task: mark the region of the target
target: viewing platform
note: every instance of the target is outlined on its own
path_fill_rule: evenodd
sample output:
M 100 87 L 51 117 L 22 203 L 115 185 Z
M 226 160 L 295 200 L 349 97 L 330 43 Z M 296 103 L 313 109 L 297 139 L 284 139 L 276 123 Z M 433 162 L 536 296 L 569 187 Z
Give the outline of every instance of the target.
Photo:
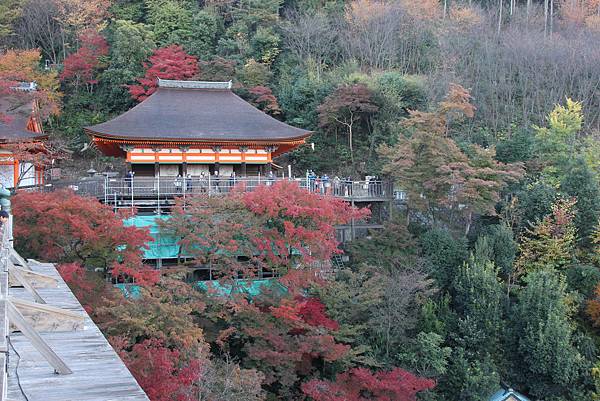
M 7 237 L 3 235 L 0 263 L 0 313 L 3 322 L 0 326 L 0 401 L 149 401 L 147 396 L 114 350 L 83 308 L 59 274 L 53 264 L 23 260 L 8 244 Z
M 381 202 L 394 200 L 393 184 L 389 181 L 375 180 L 350 181 L 346 180 L 329 180 L 329 185 L 325 186 L 306 178 L 297 178 L 291 179 L 278 177 L 268 178 L 259 176 L 239 178 L 223 177 L 216 178 L 212 176 L 187 178 L 181 177 L 154 177 L 114 178 L 98 176 L 71 182 L 62 182 L 44 189 L 68 187 L 80 195 L 95 197 L 104 203 L 112 206 L 116 209 L 135 207 L 140 211 L 156 212 L 156 208 L 167 208 L 173 205 L 175 198 L 204 194 L 211 196 L 219 196 L 230 192 L 235 189 L 245 191 L 252 191 L 259 186 L 264 185 L 269 186 L 280 180 L 292 181 L 301 187 L 313 192 L 328 196 L 333 196 L 349 202 Z

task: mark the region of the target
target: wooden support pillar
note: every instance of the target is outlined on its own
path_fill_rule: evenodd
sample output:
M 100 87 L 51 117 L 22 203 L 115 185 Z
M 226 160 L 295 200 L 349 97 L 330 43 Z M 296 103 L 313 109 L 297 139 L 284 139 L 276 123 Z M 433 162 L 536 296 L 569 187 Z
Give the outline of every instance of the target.
M 247 175 L 247 166 L 246 162 L 242 162 L 241 165 L 241 173 L 242 177 L 246 177 Z
M 214 171 L 220 174 L 220 166 L 219 162 L 215 162 L 214 167 Z
M 159 177 L 160 175 L 160 166 L 159 162 L 155 162 L 154 165 L 154 175 L 155 177 Z
M 182 165 L 182 176 L 185 177 L 187 176 L 187 162 L 183 162 Z

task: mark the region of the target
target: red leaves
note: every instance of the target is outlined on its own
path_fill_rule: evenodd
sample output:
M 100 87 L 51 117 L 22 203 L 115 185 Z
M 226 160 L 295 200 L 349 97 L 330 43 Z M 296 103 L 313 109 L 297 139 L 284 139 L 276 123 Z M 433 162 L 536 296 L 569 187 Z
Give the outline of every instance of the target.
M 303 269 L 290 269 L 300 261 L 302 267 L 308 270 L 312 262 L 330 259 L 334 253 L 339 252 L 335 235 L 335 225 L 348 223 L 353 218 L 360 219 L 369 214 L 368 210 L 353 209 L 342 200 L 321 196 L 302 189 L 295 182 L 281 181 L 269 186 L 260 186 L 252 192 L 237 191 L 220 198 L 201 196 L 186 199 L 185 211 L 181 203 L 174 209 L 172 217 L 166 226 L 180 241 L 183 253 L 194 256 L 199 262 L 212 265 L 221 277 L 236 278 L 240 275 L 252 277 L 261 269 L 278 269 L 289 274 Z M 294 273 L 286 285 L 291 292 L 309 284 L 301 274 Z M 237 257 L 245 260 L 240 262 Z
M 198 391 L 196 385 L 201 377 L 202 369 L 201 360 L 196 359 L 186 362 L 181 360 L 179 351 L 166 348 L 161 341 L 156 339 L 149 339 L 134 345 L 129 352 L 125 350 L 126 340 L 117 338 L 112 341 L 125 363 L 147 395 L 153 401 L 194 401 L 199 399 Z
M 252 97 L 250 101 L 252 104 L 266 113 L 272 115 L 276 115 L 281 114 L 281 110 L 276 97 L 273 94 L 271 89 L 267 87 L 263 86 L 256 86 L 248 90 Z
M 129 91 L 133 98 L 141 102 L 157 90 L 157 78 L 176 80 L 184 80 L 189 79 L 196 75 L 199 71 L 198 62 L 197 58 L 186 53 L 180 45 L 171 45 L 170 46 L 157 49 L 149 59 L 149 63 L 143 64 L 147 69 L 145 76 L 137 79 L 140 85 L 129 85 Z
M 247 304 L 238 311 L 234 322 L 240 325 L 238 330 L 247 340 L 244 349 L 247 356 L 252 362 L 252 366 L 257 366 L 265 375 L 265 385 L 276 383 L 283 388 L 278 392 L 281 397 L 290 396 L 289 392 L 304 377 L 316 370 L 320 363 L 337 361 L 347 353 L 350 347 L 336 342 L 330 331 L 338 328 L 338 324 L 326 316 L 323 304 L 316 298 L 300 298 L 294 299 L 284 299 L 277 305 L 260 308 L 252 304 Z
M 82 33 L 79 38 L 81 45 L 77 52 L 69 55 L 64 61 L 64 69 L 60 76 L 61 81 L 71 80 L 76 87 L 81 83 L 92 84 L 97 84 L 97 80 L 95 75 L 97 71 L 101 66 L 101 57 L 108 55 L 109 49 L 107 41 L 97 32 L 93 30 L 87 30 Z
M 302 391 L 312 399 L 316 401 L 365 401 L 369 400 L 386 401 L 415 401 L 417 392 L 433 388 L 435 384 L 434 380 L 418 377 L 402 369 L 398 368 L 388 372 L 378 372 L 374 374 L 363 368 L 356 368 L 338 375 L 335 382 L 320 380 L 312 380 L 302 385 Z
M 350 124 L 364 116 L 369 114 L 376 113 L 379 109 L 374 100 L 373 92 L 364 84 L 355 84 L 353 85 L 344 85 L 339 87 L 330 95 L 325 100 L 318 108 L 320 123 L 321 127 L 327 127 L 331 125 L 338 125 L 342 120 L 344 125 Z
M 64 190 L 49 193 L 29 192 L 19 192 L 14 198 L 14 208 L 15 224 L 14 233 L 18 247 L 26 254 L 34 257 L 61 263 L 79 263 L 88 268 L 100 268 L 118 278 L 132 277 L 139 285 L 155 284 L 159 277 L 159 273 L 142 263 L 142 250 L 151 239 L 146 230 L 123 226 L 122 220 L 108 207 L 100 204 L 96 199 L 79 197 L 71 191 Z

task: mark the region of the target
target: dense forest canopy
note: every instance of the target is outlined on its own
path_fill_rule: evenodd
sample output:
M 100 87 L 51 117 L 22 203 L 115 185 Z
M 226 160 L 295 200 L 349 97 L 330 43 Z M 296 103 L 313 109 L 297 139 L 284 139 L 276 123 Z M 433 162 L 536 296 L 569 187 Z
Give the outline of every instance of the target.
M 39 99 L 50 140 L 67 155 L 63 164 L 99 170 L 118 161 L 100 156 L 81 127 L 114 118 L 156 91 L 156 79 L 233 80 L 235 93 L 273 117 L 313 132 L 310 144 L 282 157 L 300 177 L 308 169 L 338 177 L 382 175 L 408 194 L 408 200 L 381 229 L 344 247 L 349 260 L 328 277 L 317 276 L 311 267 L 342 252 L 334 238 L 335 225 L 366 217 L 370 212 L 281 183 L 254 193 L 235 193 L 224 199 L 202 197 L 178 206 L 163 229 L 176 234 L 198 262 L 214 265 L 231 294 L 219 297 L 182 281 L 184 267 L 159 274 L 143 265 L 140 248 L 147 237 L 145 231 L 123 227 L 122 218 L 95 201 L 81 199 L 72 193 L 20 193 L 15 197 L 16 245 L 25 256 L 53 260 L 153 401 L 188 400 L 450 400 L 485 401 L 505 383 L 536 401 L 600 400 L 600 139 L 600 0 L 206 0 L 0 0 L 0 95 L 15 97 L 10 88 L 18 81 L 37 81 L 38 92 L 18 94 Z M 281 272 L 279 282 L 254 298 L 236 292 L 237 274 L 252 276 L 258 268 Z M 99 275 L 135 277 L 142 286 L 140 299 L 124 298 Z M 300 264 L 287 253 L 290 247 L 311 250 L 299 254 Z M 251 255 L 243 260 L 230 257 L 238 251 Z M 127 237 L 130 247 L 116 248 Z

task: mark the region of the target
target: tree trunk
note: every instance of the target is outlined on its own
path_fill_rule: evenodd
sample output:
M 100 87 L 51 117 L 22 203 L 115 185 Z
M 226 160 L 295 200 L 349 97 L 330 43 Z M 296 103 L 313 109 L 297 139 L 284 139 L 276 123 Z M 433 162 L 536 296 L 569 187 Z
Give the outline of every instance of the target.
M 443 19 L 446 19 L 447 13 L 448 3 L 447 5 L 448 0 L 444 0 L 443 11 Z
M 532 0 L 527 0 L 526 9 L 526 18 L 527 22 L 529 22 L 531 9 L 532 4 Z
M 546 37 L 548 33 L 548 0 L 544 0 L 544 36 Z
M 498 36 L 500 35 L 501 31 L 502 22 L 503 12 L 503 1 L 505 0 L 499 0 L 499 8 L 498 23 L 497 32 Z
M 472 222 L 472 211 L 469 211 L 468 213 L 466 225 L 465 230 L 465 237 L 469 233 Z
M 554 34 L 553 33 L 553 26 L 554 8 L 554 0 L 550 0 L 550 35 Z

